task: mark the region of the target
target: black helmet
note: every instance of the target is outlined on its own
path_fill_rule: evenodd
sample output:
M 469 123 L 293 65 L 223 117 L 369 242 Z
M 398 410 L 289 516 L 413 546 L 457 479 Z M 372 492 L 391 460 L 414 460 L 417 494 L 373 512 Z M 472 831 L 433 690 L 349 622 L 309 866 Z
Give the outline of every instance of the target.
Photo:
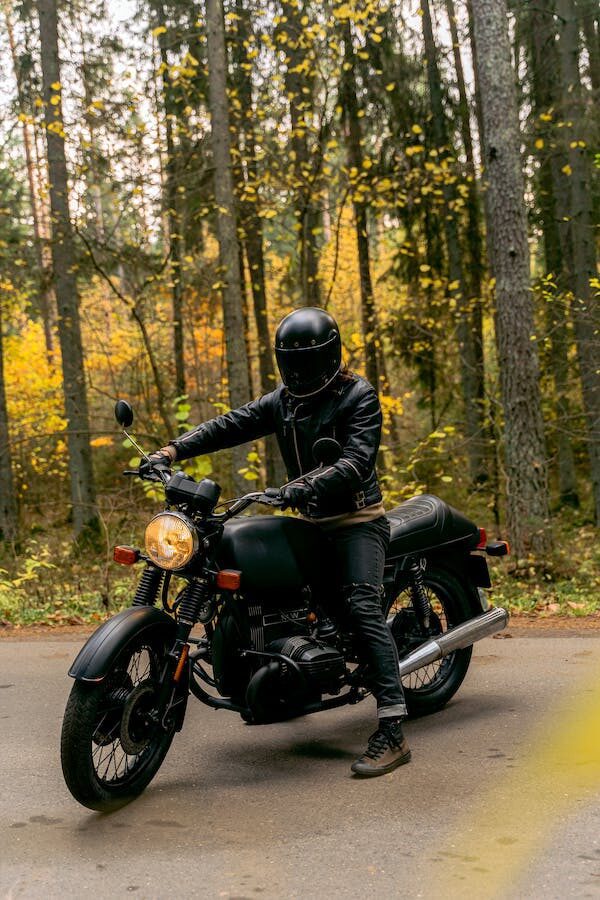
M 278 366 L 284 384 L 294 397 L 308 397 L 321 391 L 334 380 L 341 368 L 341 339 L 337 324 L 333 317 L 323 309 L 312 307 L 306 307 L 295 310 L 285 317 L 280 323 L 275 336 L 275 349 Z

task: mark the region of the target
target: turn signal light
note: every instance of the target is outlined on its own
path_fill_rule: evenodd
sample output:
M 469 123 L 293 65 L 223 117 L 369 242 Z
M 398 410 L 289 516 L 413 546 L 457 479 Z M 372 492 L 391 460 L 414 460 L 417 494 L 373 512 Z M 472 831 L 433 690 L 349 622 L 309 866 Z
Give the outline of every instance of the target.
M 128 546 L 115 546 L 113 552 L 113 558 L 115 562 L 124 565 L 131 565 L 137 562 L 139 558 L 139 550 Z
M 231 591 L 239 589 L 241 584 L 241 571 L 237 570 L 223 569 L 218 572 L 216 579 L 216 583 L 217 587 L 223 590 L 231 590 Z

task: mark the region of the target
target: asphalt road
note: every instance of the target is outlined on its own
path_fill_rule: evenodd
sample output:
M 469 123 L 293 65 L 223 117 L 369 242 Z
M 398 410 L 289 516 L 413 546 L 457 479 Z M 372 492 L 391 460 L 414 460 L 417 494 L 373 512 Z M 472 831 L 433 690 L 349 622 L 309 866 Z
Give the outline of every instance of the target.
M 154 781 L 139 800 L 111 815 L 95 814 L 75 804 L 63 783 L 58 752 L 61 718 L 71 683 L 65 674 L 81 640 L 3 640 L 0 649 L 0 897 L 112 898 L 117 897 L 297 898 L 488 897 L 600 897 L 600 633 L 536 636 L 509 629 L 513 639 L 488 639 L 478 644 L 467 680 L 453 702 L 441 713 L 409 723 L 406 730 L 413 750 L 412 763 L 383 778 L 361 781 L 351 776 L 348 765 L 362 749 L 374 722 L 372 702 L 279 725 L 249 728 L 234 714 L 210 710 L 191 699 L 186 723 Z

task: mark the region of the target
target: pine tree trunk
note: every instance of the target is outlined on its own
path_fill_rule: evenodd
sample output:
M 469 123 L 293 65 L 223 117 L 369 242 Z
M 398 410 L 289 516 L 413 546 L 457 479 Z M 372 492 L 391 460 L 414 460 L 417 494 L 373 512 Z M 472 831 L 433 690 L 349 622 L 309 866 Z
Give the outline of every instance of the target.
M 565 282 L 563 251 L 570 255 L 570 247 L 564 246 L 568 225 L 563 220 L 568 217 L 568 209 L 564 202 L 564 190 L 555 191 L 555 182 L 564 163 L 562 153 L 558 159 L 551 146 L 551 128 L 545 127 L 542 116 L 548 116 L 557 102 L 559 71 L 559 63 L 555 39 L 555 27 L 553 19 L 553 0 L 539 0 L 529 11 L 530 52 L 532 93 L 537 126 L 536 132 L 544 143 L 537 180 L 537 200 L 539 205 L 543 235 L 546 274 L 555 280 L 559 289 L 559 296 L 546 305 L 548 331 L 550 336 L 551 369 L 555 388 L 556 428 L 556 443 L 558 459 L 559 492 L 561 503 L 577 507 L 579 503 L 574 455 L 571 439 L 567 431 L 571 417 L 569 394 L 569 372 L 567 320 L 560 305 L 567 286 Z
M 378 331 L 376 311 L 371 276 L 366 204 L 355 190 L 353 196 L 361 297 L 361 314 L 367 378 L 377 392 L 380 388 L 377 339 Z M 356 91 L 355 60 L 350 23 L 347 19 L 343 28 L 344 47 L 344 61 L 340 93 L 340 101 L 343 109 L 345 138 L 347 147 L 349 169 L 354 169 L 359 175 L 364 172 L 363 165 L 362 138 L 358 114 L 359 109 Z
M 596 103 L 600 94 L 600 15 L 597 0 L 577 0 L 577 9 L 581 19 L 585 43 L 589 62 L 588 67 L 589 75 L 593 90 L 596 95 Z
M 598 275 L 594 234 L 591 181 L 586 136 L 585 110 L 579 73 L 579 24 L 573 0 L 557 0 L 556 7 L 559 26 L 559 47 L 562 81 L 562 116 L 566 124 L 564 131 L 570 170 L 570 227 L 572 239 L 572 268 L 570 274 L 570 283 L 573 294 L 572 310 L 587 428 L 587 441 L 596 525 L 600 525 L 600 367 L 598 363 L 600 338 L 600 310 L 596 293 L 590 286 L 590 280 Z
M 12 471 L 7 407 L 4 375 L 3 348 L 2 308 L 0 303 L 0 483 L 3 487 L 0 491 L 0 540 L 13 543 L 17 541 L 18 535 L 18 516 L 14 481 Z
M 231 158 L 229 113 L 226 86 L 226 59 L 222 0 L 206 0 L 206 17 L 209 84 L 209 99 L 211 118 L 211 137 L 213 157 L 215 198 L 217 210 L 217 229 L 224 286 L 222 291 L 229 397 L 232 408 L 240 407 L 250 399 L 250 390 L 243 322 L 243 304 L 237 230 L 237 216 L 234 195 Z M 236 491 L 244 491 L 245 483 L 239 472 L 245 465 L 246 452 L 241 446 L 233 449 L 233 481 Z
M 243 246 L 245 250 L 250 279 L 254 316 L 258 341 L 258 357 L 261 394 L 273 391 L 277 383 L 272 350 L 273 340 L 269 332 L 264 253 L 263 221 L 257 213 L 257 201 L 240 202 L 240 220 Z M 239 131 L 243 138 L 244 147 L 240 147 L 240 159 L 245 163 L 246 181 L 254 187 L 258 184 L 258 167 L 256 158 L 255 107 L 252 93 L 251 64 L 248 53 L 251 24 L 250 10 L 244 0 L 236 0 L 237 28 L 237 39 L 234 45 L 236 82 L 241 109 Z M 281 485 L 287 480 L 284 466 L 275 436 L 265 438 L 265 463 L 267 484 L 273 486 Z
M 162 67 L 162 98 L 165 114 L 166 160 L 165 173 L 166 188 L 164 200 L 168 225 L 173 326 L 173 349 L 175 365 L 175 384 L 176 396 L 181 396 L 186 394 L 184 358 L 182 270 L 181 215 L 177 179 L 177 159 L 173 131 L 173 122 L 177 120 L 178 113 L 168 75 L 168 36 L 166 31 L 162 31 L 158 36 L 158 42 Z M 159 0 L 152 0 L 159 26 L 166 27 L 166 17 L 163 3 Z
M 453 207 L 456 196 L 453 184 L 446 177 L 442 186 L 444 198 L 444 229 L 448 259 L 449 297 L 455 301 L 458 314 L 458 337 L 461 372 L 461 381 L 470 476 L 473 483 L 485 480 L 482 356 L 483 347 L 480 317 L 472 314 L 463 267 L 457 217 Z M 421 0 L 421 7 L 434 139 L 441 164 L 450 163 L 450 152 L 447 127 L 442 97 L 442 88 L 428 0 Z
M 24 117 L 22 124 L 24 148 L 33 227 L 35 252 L 39 273 L 39 296 L 48 364 L 52 366 L 54 359 L 54 336 L 53 332 L 55 299 L 51 285 L 51 271 L 52 263 L 46 235 L 42 232 L 44 217 L 40 214 L 42 205 L 35 169 L 34 150 L 31 139 L 30 125 Z M 20 113 L 25 117 L 27 113 L 14 33 L 8 7 L 4 10 L 11 55 L 17 88 L 17 99 Z
M 478 70 L 485 138 L 483 159 L 487 191 L 488 253 L 495 282 L 497 338 L 504 420 L 504 443 L 507 480 L 507 521 L 511 540 L 518 558 L 524 558 L 531 551 L 541 560 L 549 548 L 549 506 L 537 350 L 533 339 L 533 307 L 530 286 L 528 235 L 520 152 L 520 137 L 515 91 L 515 75 L 511 63 L 506 0 L 472 0 L 473 18 L 478 55 Z
M 319 254 L 315 229 L 319 223 L 319 213 L 315 206 L 315 180 L 314 161 L 311 157 L 307 136 L 311 109 L 310 78 L 297 69 L 305 62 L 305 52 L 302 46 L 304 27 L 302 23 L 304 4 L 301 0 L 282 0 L 282 11 L 286 18 L 285 29 L 287 40 L 284 46 L 286 57 L 285 86 L 288 99 L 291 123 L 291 140 L 293 159 L 296 225 L 298 229 L 302 302 L 308 306 L 320 306 L 320 286 L 318 276 Z
M 71 227 L 62 113 L 56 0 L 38 0 L 43 84 L 52 225 L 52 253 L 55 289 L 59 316 L 58 326 L 61 348 L 69 462 L 74 533 L 78 538 L 86 528 L 96 528 L 98 522 L 89 436 L 89 421 L 79 315 L 79 301 L 76 279 L 76 258 Z M 55 105 L 51 104 L 51 97 L 59 99 Z

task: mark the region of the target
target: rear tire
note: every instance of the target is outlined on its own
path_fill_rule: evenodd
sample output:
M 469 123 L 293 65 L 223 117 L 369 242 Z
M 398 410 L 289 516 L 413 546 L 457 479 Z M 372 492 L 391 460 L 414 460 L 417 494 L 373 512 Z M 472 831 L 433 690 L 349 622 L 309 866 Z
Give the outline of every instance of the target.
M 171 722 L 166 730 L 152 723 L 150 717 L 158 691 L 160 674 L 166 650 L 159 636 L 143 634 L 125 646 L 102 682 L 75 681 L 68 700 L 61 734 L 61 759 L 64 778 L 73 797 L 84 806 L 102 812 L 110 811 L 126 804 L 142 792 L 157 772 L 167 753 L 175 733 L 175 723 Z
M 423 667 L 402 678 L 409 716 L 419 716 L 434 712 L 446 705 L 462 684 L 469 667 L 473 646 L 453 652 L 441 660 Z M 468 587 L 453 574 L 443 569 L 432 566 L 426 568 L 423 574 L 424 585 L 434 614 L 432 618 L 433 631 L 439 634 L 473 617 Z M 390 606 L 387 616 L 401 659 L 420 643 L 428 639 L 420 634 L 413 609 L 409 583 L 405 581 L 398 584 L 396 597 Z

